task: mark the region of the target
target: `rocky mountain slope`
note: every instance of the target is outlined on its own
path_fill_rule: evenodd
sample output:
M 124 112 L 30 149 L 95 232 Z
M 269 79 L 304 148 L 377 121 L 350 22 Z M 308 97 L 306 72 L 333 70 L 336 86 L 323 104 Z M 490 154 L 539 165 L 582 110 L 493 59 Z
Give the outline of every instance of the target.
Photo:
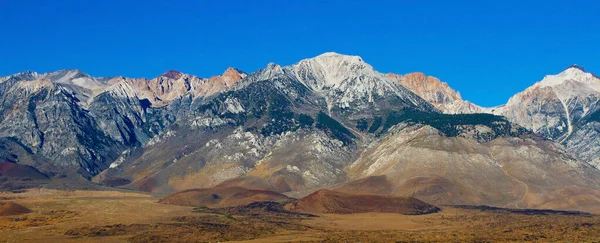
M 0 136 L 7 147 L 0 155 L 5 154 L 2 159 L 15 162 L 26 159 L 25 164 L 37 167 L 46 174 L 63 176 L 75 171 L 79 174 L 89 178 L 107 168 L 125 149 L 143 144 L 174 121 L 179 110 L 163 105 L 174 103 L 180 104 L 180 100 L 187 96 L 191 98 L 210 95 L 228 88 L 245 76 L 243 72 L 229 68 L 224 75 L 206 79 L 170 71 L 152 80 L 117 77 L 113 78 L 98 78 L 85 74 L 78 70 L 65 70 L 42 74 L 31 72 L 23 72 L 0 79 Z
M 445 113 L 451 114 L 474 113 L 478 113 L 482 111 L 482 108 L 468 101 L 463 100 L 460 93 L 450 88 L 446 82 L 442 82 L 437 78 L 418 72 L 402 75 L 388 73 L 386 76 L 412 91 L 435 106 L 436 108 Z
M 385 176 L 386 180 L 381 179 L 375 180 L 386 193 L 403 196 L 414 196 L 427 202 L 440 205 L 447 204 L 481 204 L 511 207 L 584 209 L 598 205 L 600 178 L 597 169 L 572 157 L 558 144 L 527 133 L 517 136 L 500 136 L 485 142 L 478 141 L 474 134 L 489 131 L 489 127 L 477 124 L 456 137 L 444 136 L 442 131 L 430 125 L 422 124 L 418 125 L 400 124 L 392 132 L 365 150 L 357 160 L 347 167 L 349 177 L 363 182 L 353 182 L 350 186 L 356 193 L 362 189 L 367 181 L 373 184 L 373 180 L 360 179 L 375 176 Z M 379 188 L 375 185 L 369 185 L 366 189 L 373 188 Z
M 130 150 L 115 162 L 115 166 L 94 178 L 99 182 L 117 180 L 130 182 L 129 187 L 155 192 L 169 192 L 198 187 L 207 187 L 241 176 L 249 176 L 266 181 L 279 192 L 286 192 L 316 188 L 343 182 L 346 178 L 343 168 L 357 156 L 357 152 L 377 133 L 385 132 L 384 119 L 394 111 L 408 108 L 425 112 L 436 112 L 435 108 L 415 94 L 376 71 L 358 57 L 327 53 L 317 57 L 303 60 L 294 65 L 282 66 L 271 64 L 243 79 L 231 90 L 203 100 L 195 100 L 187 114 L 179 117 L 176 123 L 144 146 Z
M 540 136 L 559 142 L 574 156 L 595 166 L 600 166 L 600 147 L 598 117 L 598 101 L 600 86 L 600 79 L 592 73 L 587 72 L 581 67 L 574 65 L 556 75 L 549 75 L 525 90 L 511 97 L 505 105 L 491 108 L 483 108 L 461 99 L 460 94 L 452 89 L 446 84 L 433 77 L 428 77 L 421 73 L 413 73 L 405 75 L 388 74 L 389 78 L 397 81 L 429 102 L 445 113 L 451 114 L 464 113 L 490 113 L 505 116 L 511 121 L 533 131 Z
M 543 137 L 556 141 L 564 145 L 566 149 L 579 158 L 596 166 L 600 165 L 600 156 L 599 115 L 600 79 L 591 73 L 585 72 L 581 67 L 573 66 L 556 75 L 549 75 L 539 82 L 510 98 L 506 105 L 490 110 L 490 112 L 505 116 L 512 121 L 532 130 Z
M 358 56 L 327 53 L 287 66 L 273 64 L 248 75 L 231 67 L 221 77 L 201 78 L 171 70 L 154 79 L 110 78 L 95 78 L 74 69 L 46 74 L 25 72 L 0 79 L 0 135 L 1 159 L 30 166 L 51 177 L 69 177 L 78 174 L 104 185 L 134 189 L 164 195 L 193 188 L 245 186 L 255 190 L 269 190 L 295 197 L 304 196 L 323 188 L 355 188 L 373 193 L 415 197 L 431 203 L 478 204 L 525 207 L 555 207 L 569 209 L 585 209 L 598 204 L 600 171 L 569 153 L 557 143 L 540 137 L 542 130 L 527 131 L 535 122 L 522 124 L 512 114 L 508 104 L 501 113 L 509 118 L 488 114 L 462 114 L 483 111 L 478 107 L 461 99 L 460 95 L 438 80 L 418 73 L 401 76 L 381 74 Z M 574 124 L 594 120 L 595 109 L 591 101 L 566 112 L 567 136 L 555 131 L 549 133 L 565 145 L 579 131 Z M 585 74 L 572 74 L 588 83 L 594 85 Z M 580 81 L 569 84 L 587 91 Z M 568 101 L 574 108 L 576 101 Z

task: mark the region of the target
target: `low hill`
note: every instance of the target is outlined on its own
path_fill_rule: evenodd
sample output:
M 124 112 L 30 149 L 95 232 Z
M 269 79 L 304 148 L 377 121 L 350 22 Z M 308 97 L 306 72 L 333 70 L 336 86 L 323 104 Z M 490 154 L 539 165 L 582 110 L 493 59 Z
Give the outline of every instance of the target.
M 256 202 L 283 202 L 291 199 L 282 194 L 276 192 L 264 190 L 253 190 L 240 187 L 215 187 L 213 188 L 191 189 L 175 193 L 168 196 L 159 201 L 160 203 L 177 205 L 214 208 L 223 207 L 230 207 L 234 206 L 245 205 Z
M 387 180 L 387 176 L 382 175 L 380 176 L 371 176 L 361 179 L 349 182 L 342 185 L 333 189 L 334 190 L 339 192 L 354 193 L 382 194 L 386 195 L 388 194 L 392 194 L 393 190 L 393 185 Z
M 259 190 L 274 191 L 278 192 L 278 190 L 274 187 L 267 181 L 263 179 L 257 177 L 249 176 L 241 176 L 235 178 L 224 181 L 214 187 L 218 188 L 241 187 L 252 190 Z
M 49 183 L 50 181 L 49 177 L 44 174 L 35 168 L 27 165 L 24 165 L 11 162 L 0 162 L 0 191 L 8 191 L 19 190 L 27 188 L 32 188 Z
M 313 214 L 347 214 L 372 212 L 395 213 L 410 215 L 416 215 L 434 213 L 441 209 L 412 197 L 399 197 L 368 194 L 354 194 L 339 192 L 328 190 L 319 190 L 293 203 L 287 205 L 287 210 Z
M 8 216 L 24 214 L 32 212 L 29 209 L 19 204 L 13 202 L 7 201 L 9 202 L 0 202 L 0 216 Z
M 0 177 L 13 177 L 26 178 L 40 180 L 47 180 L 48 177 L 36 169 L 30 166 L 7 162 L 0 162 Z

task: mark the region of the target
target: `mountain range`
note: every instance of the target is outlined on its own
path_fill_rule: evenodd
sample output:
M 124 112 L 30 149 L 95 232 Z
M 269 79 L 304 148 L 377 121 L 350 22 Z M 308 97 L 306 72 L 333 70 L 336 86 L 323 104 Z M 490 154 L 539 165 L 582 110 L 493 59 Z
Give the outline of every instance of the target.
M 600 211 L 600 115 L 599 111 L 600 79 L 577 66 L 570 67 L 556 75 L 550 75 L 512 98 L 502 107 L 484 108 L 465 100 L 446 83 L 422 73 L 401 74 L 381 74 L 360 57 L 330 52 L 286 66 L 271 63 L 250 75 L 232 67 L 219 76 L 203 78 L 171 70 L 153 79 L 117 77 L 93 77 L 78 70 L 64 70 L 42 74 L 28 71 L 0 78 L 0 161 L 24 167 L 27 174 L 80 183 L 82 177 L 97 184 L 145 191 L 163 195 L 183 190 L 223 185 L 273 191 L 292 197 L 304 196 L 321 189 L 415 197 L 428 203 L 441 204 L 478 204 L 531 208 L 570 209 Z M 4 180 L 0 182 L 15 187 L 32 184 L 16 180 Z M 8 173 L 0 173 L 1 177 L 16 177 Z

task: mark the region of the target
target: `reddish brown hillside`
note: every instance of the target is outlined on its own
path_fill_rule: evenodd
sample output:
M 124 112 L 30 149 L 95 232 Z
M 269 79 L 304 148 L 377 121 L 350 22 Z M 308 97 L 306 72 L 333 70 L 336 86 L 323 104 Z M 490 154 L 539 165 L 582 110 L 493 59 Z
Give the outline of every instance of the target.
M 33 179 L 44 180 L 49 178 L 36 169 L 30 166 L 7 162 L 0 162 L 0 176 L 5 177 L 16 177 Z
M 392 194 L 393 190 L 392 185 L 387 179 L 385 175 L 379 176 L 372 176 L 354 181 L 344 184 L 341 186 L 334 189 L 336 191 L 350 193 L 357 193 L 380 194 Z
M 347 214 L 373 212 L 394 213 L 398 213 L 408 215 L 417 215 L 437 212 L 441 209 L 412 197 L 397 197 L 380 195 L 356 194 L 352 194 L 327 190 L 319 190 L 295 202 L 288 205 L 287 208 L 292 211 L 315 214 Z
M 0 216 L 7 216 L 24 214 L 32 212 L 29 209 L 19 204 L 12 202 L 8 201 L 10 202 L 0 202 Z
M 258 190 L 277 191 L 273 186 L 263 179 L 257 177 L 247 176 L 241 176 L 236 178 L 227 180 L 215 186 L 219 188 L 238 187 L 242 187 L 248 189 L 254 190 Z
M 207 207 L 213 208 L 246 205 L 255 202 L 265 202 L 269 201 L 276 202 L 283 202 L 291 199 L 282 194 L 275 192 L 264 190 L 252 190 L 240 187 L 230 187 L 226 188 L 220 187 L 213 187 L 215 188 L 192 189 L 179 192 L 170 195 L 159 201 L 161 203 L 186 206 Z

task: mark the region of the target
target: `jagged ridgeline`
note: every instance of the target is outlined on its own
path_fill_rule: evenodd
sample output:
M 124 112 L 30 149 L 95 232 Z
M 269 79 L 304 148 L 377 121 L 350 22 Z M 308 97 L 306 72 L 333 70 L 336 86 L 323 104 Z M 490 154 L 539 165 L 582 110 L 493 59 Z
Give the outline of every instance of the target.
M 115 166 L 122 161 L 145 157 L 155 161 L 178 160 L 197 149 L 202 150 L 207 141 L 221 141 L 239 127 L 262 143 L 253 156 L 242 154 L 244 164 L 241 171 L 253 169 L 253 163 L 263 158 L 277 141 L 291 134 L 320 134 L 325 140 L 342 141 L 342 147 L 355 145 L 361 141 L 359 134 L 383 135 L 394 125 L 401 122 L 424 123 L 440 129 L 448 136 L 457 136 L 461 125 L 475 125 L 480 122 L 493 128 L 495 137 L 511 126 L 500 118 L 472 116 L 448 116 L 441 114 L 430 104 L 394 81 L 377 72 L 359 57 L 327 53 L 317 57 L 303 60 L 296 64 L 283 67 L 273 64 L 248 76 L 239 70 L 230 68 L 221 76 L 205 79 L 170 71 L 154 79 L 96 78 L 76 70 L 66 70 L 45 74 L 26 72 L 5 78 L 0 86 L 4 105 L 1 110 L 4 120 L 0 126 L 1 136 L 11 137 L 35 154 L 41 155 L 47 162 L 33 163 L 51 174 L 60 173 L 63 167 L 73 168 L 88 177 L 96 175 L 111 164 Z M 160 134 L 179 134 L 179 139 L 163 146 L 171 149 L 152 156 L 150 145 L 162 140 Z M 41 110 L 52 106 L 54 97 L 68 108 L 58 113 Z M 211 164 L 210 156 L 201 156 L 194 162 L 200 165 Z M 76 139 L 63 142 L 72 129 Z M 14 94 L 25 92 L 27 101 L 22 101 Z M 52 122 L 48 118 L 57 119 L 64 122 Z M 20 109 L 19 104 L 28 104 Z M 210 153 L 206 150 L 195 153 Z M 240 148 L 231 151 L 245 150 Z
M 474 113 L 486 110 L 461 99 L 459 94 L 437 79 L 420 74 L 400 75 L 381 74 L 359 57 L 326 53 L 288 66 L 271 64 L 249 75 L 231 67 L 221 76 L 202 78 L 171 71 L 153 79 L 111 78 L 96 78 L 76 70 L 68 70 L 45 74 L 27 72 L 0 78 L 0 149 L 0 156 L 9 163 L 7 171 L 13 175 L 36 175 L 35 170 L 11 164 L 30 166 L 52 179 L 66 176 L 66 181 L 83 176 L 103 185 L 122 187 L 162 194 L 196 188 L 212 187 L 221 184 L 300 195 L 373 176 L 387 175 L 388 194 L 415 193 L 425 199 L 443 203 L 488 202 L 497 205 L 520 202 L 537 203 L 518 197 L 524 193 L 559 193 L 556 189 L 569 185 L 579 186 L 572 193 L 580 195 L 596 194 L 598 170 L 572 157 L 557 144 L 543 139 L 502 116 Z M 591 128 L 597 118 L 592 115 L 598 109 L 588 109 L 586 118 L 577 120 L 579 109 L 568 113 L 567 119 L 558 119 L 556 129 L 565 128 L 559 121 L 569 121 L 572 128 L 585 119 Z M 534 184 L 531 174 L 520 174 L 523 167 L 531 171 L 532 166 L 540 172 Z M 576 129 L 561 129 L 573 138 L 579 134 Z M 552 172 L 556 180 L 550 180 L 541 173 Z M 30 171 L 16 174 L 17 169 Z M 495 178 L 486 183 L 484 178 Z M 497 192 L 498 185 L 505 188 Z M 43 176 L 38 181 L 47 181 Z

